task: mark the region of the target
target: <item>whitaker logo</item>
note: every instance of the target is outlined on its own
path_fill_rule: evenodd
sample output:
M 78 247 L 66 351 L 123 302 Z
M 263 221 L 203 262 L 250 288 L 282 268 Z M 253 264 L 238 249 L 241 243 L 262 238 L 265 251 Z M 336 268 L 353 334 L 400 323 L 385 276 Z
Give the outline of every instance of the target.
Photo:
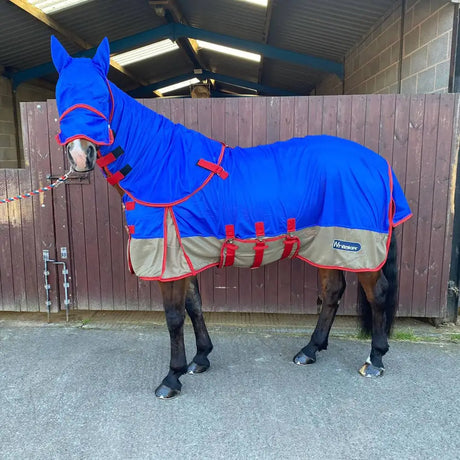
M 353 252 L 357 252 L 361 250 L 361 246 L 359 243 L 355 242 L 351 242 L 339 240 L 334 240 L 333 244 L 333 248 L 335 249 Z

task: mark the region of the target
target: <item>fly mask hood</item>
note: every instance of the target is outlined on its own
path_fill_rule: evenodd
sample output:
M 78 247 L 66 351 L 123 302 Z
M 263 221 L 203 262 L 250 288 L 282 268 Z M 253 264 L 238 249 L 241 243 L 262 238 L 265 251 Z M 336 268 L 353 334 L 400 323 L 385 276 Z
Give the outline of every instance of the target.
M 109 44 L 106 37 L 102 40 L 93 58 L 72 58 L 57 39 L 52 35 L 51 40 L 51 52 L 53 62 L 59 74 L 59 78 L 56 87 L 56 98 L 60 121 L 60 132 L 56 137 L 57 143 L 64 145 L 76 139 L 85 139 L 97 145 L 109 145 L 113 143 L 113 134 L 110 128 L 111 111 L 113 110 L 113 102 L 107 78 L 109 68 L 110 56 Z

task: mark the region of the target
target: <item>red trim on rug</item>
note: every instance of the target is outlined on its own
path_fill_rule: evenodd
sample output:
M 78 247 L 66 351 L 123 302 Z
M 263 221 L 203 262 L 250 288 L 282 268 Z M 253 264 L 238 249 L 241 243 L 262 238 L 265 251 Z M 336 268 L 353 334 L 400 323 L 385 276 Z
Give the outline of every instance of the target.
M 162 275 L 155 277 L 147 277 L 140 276 L 138 277 L 142 280 L 149 281 L 156 281 L 165 282 L 174 281 L 186 278 L 192 276 L 194 276 L 190 273 L 182 275 L 179 276 L 164 279 L 163 280 Z M 205 270 L 213 267 L 217 267 L 220 263 L 212 263 L 195 271 L 195 274 L 198 274 Z
M 62 143 L 59 137 L 61 133 L 60 131 L 55 137 L 56 142 L 60 145 L 65 145 L 77 139 L 84 139 L 97 145 L 110 145 L 114 142 L 114 138 L 112 130 L 109 127 L 109 143 L 105 143 L 98 141 L 95 140 L 87 136 L 82 134 L 78 134 L 70 137 L 63 142 Z
M 129 234 L 128 238 L 127 247 L 127 256 L 128 268 L 131 274 L 135 274 L 134 268 L 133 268 L 131 260 L 130 251 L 131 237 Z
M 196 272 L 191 261 L 184 248 L 181 239 L 180 233 L 174 213 L 172 209 L 173 208 L 168 208 L 173 222 L 178 240 L 183 253 L 189 267 L 191 271 L 191 274 L 195 276 Z
M 203 159 L 200 159 L 197 163 L 197 165 L 212 172 L 223 179 L 224 180 L 228 178 L 229 174 L 228 172 L 223 169 L 220 165 L 213 163 Z
M 164 245 L 163 249 L 163 253 L 162 268 L 160 278 L 162 277 L 164 273 L 166 268 L 167 252 L 167 239 L 168 235 L 167 228 L 167 212 L 168 212 L 167 208 L 164 209 L 163 226 L 163 245 Z
M 125 204 L 125 210 L 127 211 L 131 211 L 135 209 L 135 205 L 136 203 L 132 201 L 127 201 Z
M 134 197 L 132 194 L 121 187 L 124 192 L 134 201 L 145 206 L 152 207 L 171 207 L 184 202 L 201 190 L 206 186 L 215 174 L 212 171 L 202 184 L 194 191 L 188 195 L 180 199 L 170 203 L 153 203 L 140 200 Z M 221 152 L 218 160 L 217 165 L 219 166 L 222 161 L 226 146 L 225 144 L 222 144 Z

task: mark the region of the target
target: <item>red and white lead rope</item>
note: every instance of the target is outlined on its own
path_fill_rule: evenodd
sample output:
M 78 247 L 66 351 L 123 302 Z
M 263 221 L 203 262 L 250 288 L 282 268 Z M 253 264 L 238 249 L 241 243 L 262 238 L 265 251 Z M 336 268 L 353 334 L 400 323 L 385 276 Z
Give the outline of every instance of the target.
M 68 171 L 66 174 L 58 178 L 56 181 L 49 185 L 39 189 L 33 191 L 8 198 L 4 199 L 0 199 L 0 204 L 8 203 L 27 198 L 51 190 L 55 188 L 66 181 L 72 171 Z

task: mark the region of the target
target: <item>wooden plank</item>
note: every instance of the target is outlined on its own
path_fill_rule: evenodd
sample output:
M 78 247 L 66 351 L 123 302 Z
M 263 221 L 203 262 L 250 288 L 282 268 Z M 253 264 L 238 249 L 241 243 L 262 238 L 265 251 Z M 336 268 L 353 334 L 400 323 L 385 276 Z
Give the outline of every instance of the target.
M 433 205 L 433 199 L 435 168 L 436 159 L 433 155 L 436 149 L 438 130 L 439 108 L 439 95 L 434 95 L 430 96 L 426 96 L 422 138 L 421 164 L 418 200 L 417 223 L 417 233 L 415 245 L 414 276 L 412 300 L 413 305 L 412 312 L 419 316 L 426 316 L 426 297 L 428 286 L 428 274 L 431 269 L 429 263 Z
M 212 137 L 212 122 L 211 99 L 207 98 L 208 99 L 193 99 L 189 100 L 191 109 L 189 121 L 186 116 L 186 126 L 203 134 L 208 137 Z M 214 294 L 215 288 L 214 290 L 215 283 L 214 278 L 215 270 L 206 270 L 201 273 L 201 291 L 203 299 L 203 302 L 209 305 L 215 306 Z
M 406 187 L 407 153 L 408 148 L 409 130 L 410 96 L 405 95 L 396 96 L 395 115 L 395 127 L 393 149 L 393 169 L 404 192 Z M 410 316 L 410 304 L 402 304 L 400 295 L 403 290 L 406 290 L 406 286 L 401 284 L 401 272 L 411 270 L 407 267 L 404 267 L 402 263 L 402 240 L 405 224 L 395 229 L 395 234 L 397 238 L 399 269 L 399 281 L 398 316 Z
M 434 251 L 442 247 L 444 252 L 443 256 L 442 273 L 440 285 L 442 291 L 434 297 L 437 290 L 428 291 L 429 307 L 429 315 L 434 314 L 438 305 L 438 316 L 444 317 L 447 311 L 447 292 L 451 259 L 453 228 L 454 206 L 455 187 L 459 185 L 455 181 L 455 164 L 458 169 L 458 157 L 460 137 L 459 115 L 460 103 L 458 94 L 442 94 L 440 104 L 438 140 L 436 154 L 436 163 L 434 203 L 442 203 L 445 196 L 449 197 L 447 201 L 448 205 L 444 227 L 436 227 L 433 243 Z M 435 205 L 433 212 L 433 220 L 440 223 L 444 209 Z M 433 282 L 433 287 L 436 280 L 431 277 L 429 282 Z M 444 239 L 438 242 L 437 239 L 441 237 L 444 233 Z M 434 270 L 432 274 L 430 270 L 430 275 L 435 275 Z M 440 299 L 435 301 L 436 296 Z M 434 255 L 430 257 L 430 262 Z
M 0 204 L 0 225 L 1 230 L 0 253 L 0 282 L 2 298 L 2 309 L 6 311 L 15 310 L 14 287 L 13 271 L 12 266 L 13 265 L 12 258 L 10 240 L 10 234 L 11 230 L 9 220 L 9 212 L 7 204 Z M 6 181 L 6 174 L 4 170 L 0 170 L 0 197 L 8 197 L 8 191 Z M 13 203 L 13 206 L 19 206 L 19 203 Z
M 14 301 L 9 307 L 15 311 L 27 311 L 25 276 L 25 268 L 24 263 L 25 259 L 24 254 L 22 234 L 22 204 L 23 200 L 1 205 L 6 208 L 8 212 L 9 230 L 9 243 L 11 255 L 12 267 L 12 277 Z M 6 193 L 8 197 L 18 195 L 20 191 L 19 185 L 18 170 L 10 169 L 5 169 Z
M 24 253 L 28 256 L 24 259 L 25 269 L 25 278 L 27 305 L 27 311 L 37 311 L 39 304 L 39 298 L 37 272 L 31 267 L 37 267 L 35 233 L 35 224 L 33 208 L 34 201 L 38 198 L 24 199 L 21 204 L 22 226 L 22 233 Z M 24 158 L 24 169 L 19 172 L 19 178 L 20 188 L 22 193 L 32 191 L 31 170 L 29 154 L 29 133 L 27 109 L 26 103 L 21 103 L 21 123 L 23 140 Z M 40 282 L 43 278 L 43 272 L 41 275 Z
M 307 133 L 304 134 L 313 135 L 317 135 L 322 134 L 323 112 L 323 101 L 324 97 L 320 96 L 315 96 L 310 98 L 309 97 L 308 114 L 308 120 Z
M 238 144 L 242 147 L 249 147 L 253 145 L 253 104 L 254 98 L 246 97 L 238 98 Z M 251 274 L 249 269 L 239 269 L 238 274 L 238 287 L 239 309 L 246 311 L 252 306 L 252 292 Z
M 264 267 L 264 312 L 279 312 L 278 303 L 278 282 L 279 268 L 278 263 L 272 263 Z M 265 143 L 273 143 L 280 140 L 281 120 L 281 98 L 277 97 L 267 98 L 266 129 L 266 134 Z
M 263 145 L 267 144 L 267 111 L 269 107 L 268 101 L 271 98 L 262 97 L 258 98 L 254 98 L 252 106 L 252 124 L 253 128 L 252 137 L 252 145 L 255 146 Z M 251 305 L 259 311 L 263 311 L 266 310 L 265 294 L 265 267 L 261 267 L 257 269 L 250 270 L 251 280 Z M 254 237 L 255 235 L 255 228 L 254 230 Z
M 409 132 L 407 164 L 411 166 L 407 168 L 406 175 L 406 197 L 411 208 L 415 216 L 404 224 L 401 259 L 402 269 L 400 278 L 401 286 L 405 287 L 400 293 L 400 301 L 403 305 L 407 305 L 411 306 L 411 312 L 417 316 L 419 315 L 419 306 L 414 305 L 412 297 L 415 267 L 415 242 L 417 237 L 418 205 L 420 177 L 424 108 L 424 96 L 412 96 L 410 103 L 410 115 Z
M 49 184 L 47 177 L 51 171 L 51 167 L 49 151 L 50 147 L 47 134 L 49 128 L 46 102 L 27 103 L 29 135 L 29 149 L 32 183 L 32 189 L 41 188 Z M 45 303 L 46 297 L 44 285 L 44 272 L 43 250 L 48 250 L 51 259 L 56 259 L 53 216 L 53 199 L 51 191 L 41 194 L 34 198 L 33 206 L 35 219 L 36 243 L 36 258 L 37 264 L 36 268 L 39 290 L 39 311 L 47 311 Z M 50 276 L 48 281 L 51 287 L 50 298 L 52 305 L 51 311 L 58 311 L 59 300 L 57 291 L 58 281 L 56 267 L 49 265 Z
M 322 126 L 322 134 L 325 134 L 333 136 L 337 136 L 337 127 L 338 105 L 338 100 L 336 96 L 325 96 L 323 100 Z
M 223 143 L 225 136 L 225 100 L 221 98 L 211 100 L 211 138 L 215 139 Z M 227 288 L 226 270 L 217 268 L 213 270 L 213 277 L 214 283 L 213 288 L 214 308 L 222 308 L 226 306 L 227 302 L 227 294 L 228 286 Z M 221 180 L 218 177 L 217 180 Z
M 67 193 L 67 185 L 62 184 L 53 190 L 54 229 L 55 235 L 56 256 L 57 260 L 63 261 L 66 265 L 69 272 L 69 280 L 73 278 L 70 261 L 72 256 L 71 252 L 69 231 Z M 50 147 L 51 175 L 56 177 L 64 175 L 70 168 L 66 162 L 64 148 L 57 143 L 54 136 L 59 133 L 59 117 L 55 100 L 47 100 L 48 116 L 48 139 Z M 59 309 L 65 309 L 65 294 L 63 285 L 64 279 L 62 272 L 62 266 L 57 267 L 59 299 Z M 69 296 L 69 300 L 74 299 L 75 286 L 70 282 Z M 62 259 L 60 251 L 64 246 L 67 250 L 67 259 Z
M 226 144 L 232 147 L 238 145 L 239 137 L 239 124 L 238 120 L 239 108 L 238 98 L 225 98 L 225 138 L 223 139 Z M 220 311 L 224 310 L 231 311 L 237 311 L 239 304 L 239 289 L 238 284 L 239 272 L 237 268 L 233 267 L 229 267 L 225 269 L 227 290 L 226 294 L 227 300 L 226 308 L 218 309 Z
M 380 127 L 380 132 L 377 152 L 382 156 L 392 165 L 393 157 L 394 130 L 395 128 L 395 111 L 396 99 L 395 95 L 383 95 L 381 98 Z
M 280 292 L 279 296 L 286 296 L 283 302 L 285 305 L 283 311 L 287 313 L 303 313 L 305 308 L 308 304 L 310 299 L 306 298 L 306 286 L 308 286 L 311 280 L 305 276 L 308 266 L 306 263 L 297 259 L 290 261 L 290 267 L 286 265 L 285 272 L 280 269 L 280 276 L 283 276 L 285 285 L 289 281 L 290 287 L 279 285 Z M 307 134 L 309 125 L 309 98 L 304 97 L 302 98 L 295 98 L 293 107 L 294 119 L 290 124 L 292 128 L 289 133 L 291 137 L 303 137 Z M 304 187 L 308 187 L 307 182 Z M 285 289 L 288 292 L 284 293 Z

